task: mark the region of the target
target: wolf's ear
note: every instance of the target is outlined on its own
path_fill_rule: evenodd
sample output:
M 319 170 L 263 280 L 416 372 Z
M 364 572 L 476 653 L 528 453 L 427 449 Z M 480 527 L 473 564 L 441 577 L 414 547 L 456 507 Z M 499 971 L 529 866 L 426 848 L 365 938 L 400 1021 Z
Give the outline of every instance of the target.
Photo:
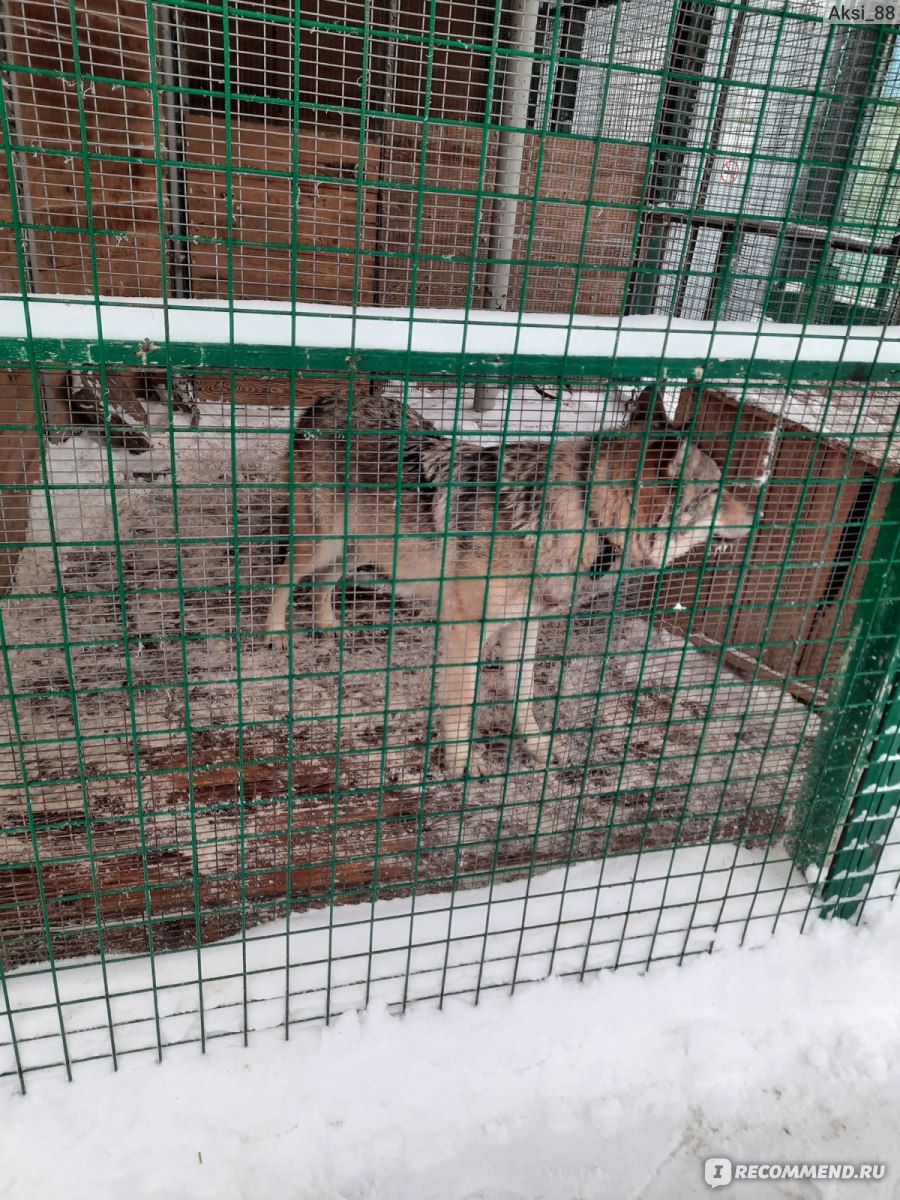
M 643 389 L 636 398 L 632 406 L 629 416 L 629 426 L 639 428 L 649 428 L 655 431 L 668 430 L 672 428 L 662 403 L 661 390 L 658 385 L 652 385 Z

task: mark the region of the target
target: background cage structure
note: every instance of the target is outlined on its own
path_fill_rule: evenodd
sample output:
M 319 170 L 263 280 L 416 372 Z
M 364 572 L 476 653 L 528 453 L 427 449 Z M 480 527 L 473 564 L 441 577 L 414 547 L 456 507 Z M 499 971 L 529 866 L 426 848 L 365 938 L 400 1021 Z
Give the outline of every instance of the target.
M 248 0 L 241 4 L 187 0 L 4 0 L 0 8 L 0 977 L 0 1071 L 13 1077 L 74 1062 L 323 1018 L 378 998 L 393 1005 L 702 952 L 817 913 L 858 918 L 864 905 L 892 899 L 900 874 L 894 827 L 898 731 L 898 388 L 900 51 L 895 27 L 828 23 L 814 2 L 478 0 Z M 555 738 L 559 760 L 540 768 L 508 734 L 516 714 L 488 639 L 479 658 L 474 735 L 489 768 L 483 779 L 442 770 L 435 613 L 343 555 L 336 639 L 316 637 L 312 585 L 296 589 L 288 649 L 270 649 L 259 635 L 298 491 L 285 492 L 282 465 L 295 421 L 323 394 L 344 398 L 349 440 L 376 435 L 357 415 L 387 403 L 403 405 L 402 438 L 414 443 L 423 417 L 455 455 L 474 445 L 495 462 L 526 437 L 561 450 L 581 437 L 651 455 L 660 431 L 628 421 L 630 408 L 649 385 L 666 408 L 669 440 L 705 450 L 752 517 L 749 536 L 727 548 L 708 541 L 655 573 L 636 567 L 626 550 L 642 527 L 637 499 L 571 583 L 569 602 L 541 614 L 535 669 L 539 721 Z M 677 509 L 687 481 L 676 472 L 667 487 Z

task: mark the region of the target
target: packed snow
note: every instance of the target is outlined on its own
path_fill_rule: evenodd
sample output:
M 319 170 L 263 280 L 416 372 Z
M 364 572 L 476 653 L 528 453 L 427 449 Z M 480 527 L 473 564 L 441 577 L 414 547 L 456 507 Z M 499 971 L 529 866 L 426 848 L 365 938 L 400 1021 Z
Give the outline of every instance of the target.
M 900 1114 L 900 917 L 888 900 L 897 876 L 884 874 L 863 926 L 819 919 L 783 857 L 720 847 L 707 859 L 699 848 L 573 868 L 561 903 L 562 871 L 534 878 L 528 900 L 522 883 L 455 898 L 430 897 L 303 915 L 292 922 L 290 959 L 325 952 L 358 954 L 334 963 L 332 983 L 354 962 L 359 979 L 346 993 L 350 1011 L 336 1000 L 330 1025 L 305 1021 L 326 978 L 324 964 L 293 962 L 289 1038 L 284 1037 L 284 922 L 239 943 L 172 955 L 156 962 L 165 1042 L 162 1065 L 154 1052 L 123 1054 L 137 1029 L 153 1040 L 147 960 L 122 960 L 109 973 L 121 1069 L 112 1073 L 95 966 L 81 963 L 63 975 L 69 1029 L 95 1024 L 76 1049 L 101 1058 L 75 1065 L 75 1084 L 67 1084 L 62 1068 L 29 1074 L 24 1098 L 13 1074 L 1 1082 L 0 1195 L 22 1200 L 162 1200 L 303 1197 L 340 1200 L 566 1200 L 613 1197 L 676 1198 L 705 1194 L 704 1161 L 718 1155 L 742 1164 L 871 1164 L 885 1169 L 883 1180 L 734 1182 L 733 1193 L 750 1197 L 896 1197 Z M 607 946 L 590 968 L 614 960 L 614 945 L 628 945 L 605 926 L 603 878 L 623 884 L 630 874 L 637 943 L 656 926 L 684 928 L 693 897 L 698 926 L 710 922 L 692 948 L 721 950 L 653 964 L 650 970 L 596 971 L 509 990 L 513 962 L 526 965 L 519 977 L 580 969 L 592 905 L 603 894 L 590 939 Z M 472 964 L 453 968 L 455 985 L 476 983 L 479 963 L 487 963 L 477 1007 L 471 993 L 414 1004 L 400 1017 L 407 948 L 416 942 L 412 990 L 437 992 L 427 972 L 443 965 L 449 920 Z M 14 1007 L 48 999 L 46 975 L 21 972 L 8 977 Z M 368 1011 L 359 1014 L 369 937 L 374 936 L 376 967 Z M 29 1033 L 55 1023 L 54 1008 L 16 1019 L 27 1052 Z M 207 1053 L 200 1055 L 197 967 L 204 973 Z M 242 954 L 249 969 L 249 1045 L 243 1043 Z M 661 910 L 652 879 L 670 878 L 670 905 Z M 568 919 L 555 957 L 549 950 L 559 911 Z M 646 959 L 645 943 L 625 961 Z M 273 998 L 257 1000 L 268 984 Z

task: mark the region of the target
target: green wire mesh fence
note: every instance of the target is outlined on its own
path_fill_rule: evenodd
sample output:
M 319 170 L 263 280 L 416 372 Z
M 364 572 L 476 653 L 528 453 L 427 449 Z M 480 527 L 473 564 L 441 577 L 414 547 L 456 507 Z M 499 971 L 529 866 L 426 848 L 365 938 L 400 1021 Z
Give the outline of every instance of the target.
M 129 1053 L 322 1019 L 375 1000 L 400 1008 L 538 979 L 682 957 L 892 899 L 900 874 L 894 795 L 900 750 L 897 448 L 900 64 L 895 27 L 830 23 L 818 5 L 636 0 L 619 3 L 363 0 L 188 2 L 5 0 L 1 7 L 0 361 L 0 1071 L 24 1087 L 27 1072 Z

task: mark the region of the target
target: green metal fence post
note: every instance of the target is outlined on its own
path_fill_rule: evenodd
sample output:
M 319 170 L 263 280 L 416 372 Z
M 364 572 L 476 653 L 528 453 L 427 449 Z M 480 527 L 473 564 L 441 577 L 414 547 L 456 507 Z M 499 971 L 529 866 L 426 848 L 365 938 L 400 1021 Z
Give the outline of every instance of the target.
M 873 874 L 896 807 L 891 800 L 900 768 L 900 515 L 900 487 L 893 487 L 848 641 L 838 683 L 829 699 L 811 763 L 796 841 L 794 860 L 810 881 L 822 886 L 822 916 L 852 917 L 857 913 Z
M 898 807 L 897 796 L 900 791 L 900 656 L 899 640 L 887 676 L 890 681 L 890 695 L 883 710 L 882 721 L 858 788 L 851 805 L 823 892 L 822 916 L 848 919 L 860 916 L 880 862 L 881 854 L 892 828 Z

